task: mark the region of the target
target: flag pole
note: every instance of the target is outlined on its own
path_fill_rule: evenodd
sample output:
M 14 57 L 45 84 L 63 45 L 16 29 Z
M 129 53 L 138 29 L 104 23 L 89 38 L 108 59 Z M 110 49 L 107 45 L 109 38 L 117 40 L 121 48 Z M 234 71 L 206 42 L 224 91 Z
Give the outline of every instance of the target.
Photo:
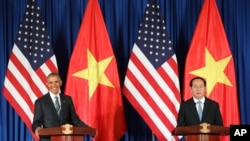
M 155 141 L 155 137 L 153 131 L 152 134 L 152 141 Z

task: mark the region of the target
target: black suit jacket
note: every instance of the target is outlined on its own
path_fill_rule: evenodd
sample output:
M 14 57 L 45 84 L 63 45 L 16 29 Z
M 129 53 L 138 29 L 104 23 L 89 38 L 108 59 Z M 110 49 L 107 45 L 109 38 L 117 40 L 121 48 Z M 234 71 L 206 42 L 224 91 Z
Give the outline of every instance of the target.
M 182 103 L 181 103 L 178 115 L 177 124 L 177 126 L 188 126 L 197 125 L 204 122 L 208 123 L 212 125 L 218 125 L 222 126 L 223 124 L 223 122 L 221 114 L 219 107 L 219 105 L 217 102 L 205 97 L 205 101 L 203 111 L 202 117 L 202 121 L 200 121 L 196 107 L 196 103 L 194 102 L 193 98 L 191 98 L 186 101 Z
M 48 92 L 47 94 L 46 94 L 35 101 L 35 107 L 34 116 L 33 120 L 32 127 L 33 132 L 35 132 L 36 128 L 41 126 L 44 128 L 52 127 L 56 127 L 60 126 L 64 124 L 71 124 L 75 126 L 88 126 L 83 122 L 82 122 L 78 116 L 75 111 L 74 105 L 71 97 L 67 95 L 61 94 L 60 93 L 61 107 L 61 112 L 60 117 L 58 116 L 53 102 Z

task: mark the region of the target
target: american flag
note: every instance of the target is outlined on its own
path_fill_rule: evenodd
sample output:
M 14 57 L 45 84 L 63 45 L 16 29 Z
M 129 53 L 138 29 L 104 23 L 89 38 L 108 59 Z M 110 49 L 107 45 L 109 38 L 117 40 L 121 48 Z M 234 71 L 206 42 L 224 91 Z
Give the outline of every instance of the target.
M 166 28 L 164 20 L 160 16 L 159 7 L 155 0 L 150 0 L 147 6 L 142 22 L 141 22 L 137 40 L 133 47 L 128 66 L 125 78 L 123 90 L 124 94 L 141 116 L 159 140 L 178 140 L 178 137 L 173 137 L 171 133 L 174 129 L 177 123 L 177 119 L 180 102 L 180 97 L 179 82 L 177 60 L 172 44 L 166 32 Z
M 55 56 L 53 50 L 51 46 L 50 41 L 48 34 L 45 29 L 45 25 L 40 13 L 39 8 L 35 0 L 30 0 L 26 7 L 25 13 L 19 28 L 18 35 L 15 42 L 13 46 L 12 52 L 10 55 L 4 83 L 3 92 L 4 95 L 7 100 L 12 106 L 30 130 L 31 132 L 31 126 L 33 118 L 34 105 L 34 101 L 48 91 L 45 84 L 46 80 L 46 76 L 51 72 L 57 72 L 57 64 Z

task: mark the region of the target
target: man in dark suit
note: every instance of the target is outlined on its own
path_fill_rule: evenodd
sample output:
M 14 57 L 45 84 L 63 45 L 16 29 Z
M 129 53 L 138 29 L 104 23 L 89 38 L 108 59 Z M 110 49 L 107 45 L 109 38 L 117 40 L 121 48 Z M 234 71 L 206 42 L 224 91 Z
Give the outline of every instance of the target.
M 194 77 L 190 82 L 190 89 L 193 95 L 193 97 L 182 103 L 181 103 L 178 115 L 177 123 L 177 127 L 180 126 L 188 126 L 197 125 L 201 123 L 208 123 L 212 125 L 218 125 L 222 126 L 223 122 L 221 114 L 219 107 L 219 105 L 217 102 L 205 97 L 206 89 L 206 80 L 200 77 Z M 201 117 L 199 117 L 199 110 L 201 110 Z
M 32 129 L 35 134 L 39 137 L 38 133 L 39 129 L 43 128 L 54 127 L 58 127 L 66 124 L 70 124 L 76 126 L 89 127 L 85 123 L 81 121 L 77 114 L 76 114 L 73 102 L 71 97 L 67 95 L 63 94 L 60 93 L 60 88 L 62 84 L 62 81 L 58 73 L 52 73 L 48 75 L 46 84 L 49 90 L 49 92 L 36 100 L 35 102 L 34 119 L 33 117 Z M 51 140 L 48 138 L 42 138 L 39 140 Z M 58 102 L 56 102 L 55 97 L 58 97 Z

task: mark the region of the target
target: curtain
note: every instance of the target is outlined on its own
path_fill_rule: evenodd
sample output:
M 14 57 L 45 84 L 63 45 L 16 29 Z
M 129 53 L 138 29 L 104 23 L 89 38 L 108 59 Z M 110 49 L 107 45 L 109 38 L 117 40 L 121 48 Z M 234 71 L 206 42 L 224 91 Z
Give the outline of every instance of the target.
M 246 110 L 250 108 L 249 98 L 250 99 L 250 69 L 250 27 L 250 0 L 216 0 L 217 6 L 219 10 L 233 56 L 235 64 L 239 105 L 231 105 L 236 106 L 240 109 L 241 124 L 250 124 L 250 113 Z M 43 18 L 45 22 L 58 63 L 58 68 L 64 82 L 66 81 L 66 77 L 69 61 L 83 16 L 87 0 L 37 0 Z M 138 33 L 139 25 L 146 7 L 147 0 L 99 0 L 102 12 L 114 51 L 117 60 L 120 78 L 122 85 L 124 78 L 127 65 L 130 53 Z M 167 31 L 173 43 L 177 57 L 180 76 L 180 87 L 182 88 L 183 75 L 186 56 L 203 2 L 203 0 L 158 0 L 162 16 L 166 23 Z M 0 0 L 0 86 L 3 86 L 5 74 L 10 53 L 12 49 L 15 40 L 17 36 L 18 28 L 23 16 L 27 0 Z M 0 91 L 0 134 L 1 140 L 8 141 L 31 141 L 32 139 L 30 132 L 23 122 L 3 96 L 2 91 Z M 123 98 L 128 132 L 119 140 L 124 141 L 150 141 L 154 139 L 151 131 L 142 119 L 127 100 L 124 96 Z M 63 90 L 65 85 L 61 86 Z

